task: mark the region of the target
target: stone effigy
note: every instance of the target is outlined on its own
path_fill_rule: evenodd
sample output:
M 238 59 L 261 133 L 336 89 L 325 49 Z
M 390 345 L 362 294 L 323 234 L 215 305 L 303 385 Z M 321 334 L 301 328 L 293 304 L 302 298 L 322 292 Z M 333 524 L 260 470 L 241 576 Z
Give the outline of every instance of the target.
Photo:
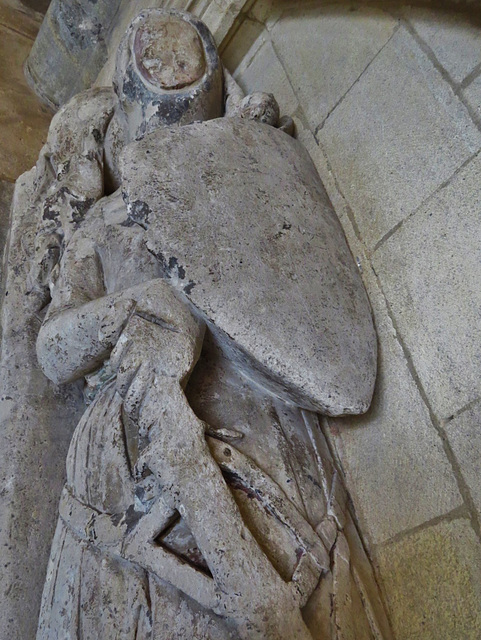
M 387 626 L 369 565 L 346 505 L 347 500 L 316 414 L 341 415 L 367 411 L 376 375 L 376 339 L 366 294 L 338 221 L 308 154 L 289 134 L 291 122 L 280 119 L 276 99 L 265 93 L 245 97 L 223 69 L 210 33 L 201 22 L 185 12 L 147 10 L 134 19 L 119 49 L 113 87 L 80 93 L 54 117 L 46 148 L 39 161 L 32 201 L 40 214 L 28 286 L 39 307 L 49 307 L 37 336 L 37 358 L 46 376 L 58 386 L 85 380 L 86 408 L 74 432 L 67 459 L 67 476 L 43 594 L 37 639 L 100 637 L 104 639 L 238 638 L 299 639 L 388 637 Z

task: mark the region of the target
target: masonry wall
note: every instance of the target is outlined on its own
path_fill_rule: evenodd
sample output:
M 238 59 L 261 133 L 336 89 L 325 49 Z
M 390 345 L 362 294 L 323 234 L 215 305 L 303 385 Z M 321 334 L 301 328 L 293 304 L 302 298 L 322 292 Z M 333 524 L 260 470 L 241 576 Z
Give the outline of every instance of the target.
M 337 455 L 388 606 L 397 639 L 467 640 L 481 638 L 481 549 L 480 544 L 481 472 L 481 347 L 479 338 L 481 299 L 481 201 L 479 185 L 481 172 L 481 21 L 478 12 L 450 11 L 402 4 L 265 2 L 255 2 L 222 52 L 225 64 L 246 91 L 270 91 L 276 95 L 283 113 L 294 117 L 298 136 L 307 147 L 328 190 L 368 289 L 379 337 L 380 367 L 374 404 L 365 417 L 327 421 L 325 427 Z

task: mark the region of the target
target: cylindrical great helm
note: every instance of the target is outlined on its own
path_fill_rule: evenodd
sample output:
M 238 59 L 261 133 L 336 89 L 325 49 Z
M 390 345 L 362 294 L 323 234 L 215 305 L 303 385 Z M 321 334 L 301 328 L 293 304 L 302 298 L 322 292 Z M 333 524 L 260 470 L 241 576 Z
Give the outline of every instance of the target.
M 138 139 L 160 126 L 188 124 L 192 122 L 212 119 L 223 115 L 223 74 L 221 62 L 212 36 L 205 24 L 190 14 L 174 10 L 149 9 L 141 12 L 130 25 L 119 47 L 114 78 L 114 87 L 124 119 L 129 139 Z

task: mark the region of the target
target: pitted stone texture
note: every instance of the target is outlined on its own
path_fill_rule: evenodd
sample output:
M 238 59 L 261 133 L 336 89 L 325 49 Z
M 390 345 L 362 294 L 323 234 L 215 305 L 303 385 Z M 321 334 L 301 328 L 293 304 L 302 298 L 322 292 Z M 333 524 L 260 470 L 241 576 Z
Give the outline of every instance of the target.
M 481 519 L 481 485 L 480 481 L 481 475 L 481 404 L 479 400 L 475 404 L 455 418 L 445 424 L 445 430 L 447 437 L 457 461 L 462 475 L 470 491 L 471 496 L 478 513 L 478 517 Z
M 267 388 L 308 408 L 315 408 L 330 415 L 365 412 L 371 400 L 376 366 L 376 341 L 367 297 L 338 221 L 313 164 L 301 145 L 285 134 L 269 126 L 233 118 L 162 130 L 128 146 L 124 152 L 123 189 L 133 219 L 148 229 L 148 247 L 162 261 L 167 277 L 204 315 L 223 344 L 249 376 L 260 374 Z
M 77 93 L 91 87 L 107 57 L 107 48 L 106 35 L 118 10 L 118 2 L 110 1 L 72 0 L 68 1 L 52 0 L 39 32 L 26 63 L 25 71 L 33 88 L 44 101 L 56 109 Z
M 446 513 L 463 504 L 451 466 L 444 453 L 442 442 L 431 422 L 428 411 L 408 369 L 380 291 L 373 277 L 370 266 L 366 265 L 364 274 L 374 314 L 379 344 L 379 371 L 372 405 L 366 416 L 328 420 L 330 431 L 344 470 L 346 485 L 351 496 L 364 534 L 371 544 L 381 543 L 400 533 Z
M 273 28 L 271 34 L 273 43 L 279 57 L 291 80 L 294 89 L 310 123 L 314 128 L 322 122 L 355 82 L 372 60 L 393 34 L 397 21 L 379 9 L 355 5 L 352 11 L 346 11 L 342 5 L 330 5 L 321 7 L 302 8 L 298 7 L 283 15 Z M 316 71 L 308 73 L 312 68 Z
M 481 636 L 481 554 L 479 542 L 467 519 L 458 519 L 437 524 L 408 535 L 400 541 L 379 548 L 376 552 L 376 559 L 387 596 L 396 640 L 478 640 Z
M 481 61 L 481 25 L 475 13 L 450 12 L 410 6 L 403 9 L 403 14 L 409 21 L 417 33 L 433 52 L 435 56 L 454 82 L 461 83 Z
M 410 214 L 481 147 L 481 136 L 462 104 L 407 31 L 402 27 L 388 43 L 330 117 L 317 136 L 326 151 L 340 187 L 352 208 L 363 238 L 371 249 L 398 223 Z
M 8 231 L 10 218 L 10 210 L 14 189 L 14 184 L 4 181 L 0 181 L 0 253 L 2 256 Z
M 481 344 L 479 338 L 481 326 L 481 292 L 479 284 L 479 266 L 481 262 L 481 238 L 478 232 L 481 201 L 478 186 L 481 167 L 481 157 L 478 156 L 458 173 L 455 178 L 385 242 L 374 255 L 374 264 L 401 335 L 411 355 L 414 366 L 437 417 L 446 419 L 479 396 L 481 389 Z
M 0 540 L 3 585 L 0 591 L 0 635 L 15 640 L 23 640 L 35 637 L 40 598 L 57 510 L 57 504 L 64 478 L 65 468 L 62 462 L 65 458 L 72 429 L 78 417 L 79 397 L 80 390 L 75 384 L 67 390 L 61 390 L 48 381 L 39 369 L 35 353 L 35 341 L 40 321 L 38 301 L 35 295 L 26 295 L 26 282 L 30 264 L 27 257 L 32 253 L 36 222 L 31 206 L 34 192 L 35 169 L 21 176 L 17 182 L 12 208 L 12 219 L 6 267 L 5 295 L 2 301 L 2 334 L 0 368 L 0 430 L 1 436 L 0 459 Z

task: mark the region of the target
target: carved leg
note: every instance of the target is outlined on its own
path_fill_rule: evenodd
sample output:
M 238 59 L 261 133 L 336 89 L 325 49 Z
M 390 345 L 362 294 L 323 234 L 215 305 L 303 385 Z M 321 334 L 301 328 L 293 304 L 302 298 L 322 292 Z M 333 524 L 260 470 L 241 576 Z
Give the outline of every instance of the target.
M 311 640 L 311 636 L 302 619 L 299 606 L 299 599 L 292 583 L 287 584 L 282 580 L 260 548 L 242 519 L 240 513 L 217 465 L 211 456 L 204 437 L 205 426 L 192 411 L 178 381 L 168 378 L 155 378 L 143 402 L 139 417 L 139 427 L 149 431 L 151 443 L 142 453 L 137 465 L 140 473 L 145 465 L 157 475 L 163 487 L 163 498 L 171 506 L 177 509 L 188 524 L 215 580 L 217 603 L 215 612 L 236 622 L 241 639 L 274 640 Z

